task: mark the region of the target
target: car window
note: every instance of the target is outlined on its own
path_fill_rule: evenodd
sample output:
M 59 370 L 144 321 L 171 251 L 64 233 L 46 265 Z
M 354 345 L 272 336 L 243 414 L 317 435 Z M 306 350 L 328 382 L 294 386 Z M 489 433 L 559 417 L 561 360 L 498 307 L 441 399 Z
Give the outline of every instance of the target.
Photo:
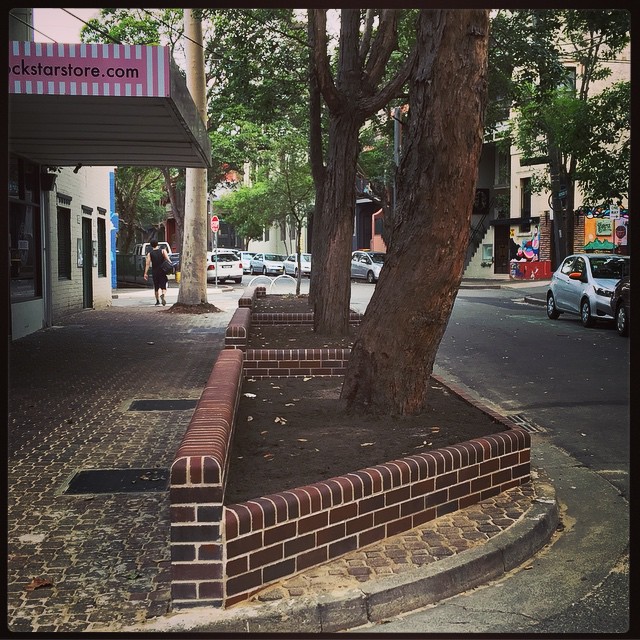
M 352 254 L 352 262 L 358 262 L 359 260 L 359 256 L 358 254 L 354 254 L 353 256 Z
M 373 262 L 380 264 L 384 264 L 385 256 L 385 254 L 371 254 L 371 258 Z
M 360 259 L 361 262 L 367 264 L 371 264 L 371 261 L 368 255 L 362 255 Z
M 573 265 L 575 261 L 575 257 L 570 257 L 566 259 L 562 265 L 561 270 L 563 274 L 567 275 L 573 271 Z
M 271 261 L 282 261 L 283 257 L 279 255 L 275 254 L 264 254 L 265 259 Z
M 212 255 L 212 261 L 216 262 L 220 261 L 223 262 L 227 262 L 231 261 L 233 262 L 238 261 L 238 257 L 233 254 L 227 253 L 220 253 Z
M 584 259 L 580 257 L 578 257 L 575 261 L 572 270 L 573 272 L 577 272 L 583 275 L 585 274 L 586 270 L 586 265 Z
M 602 278 L 617 279 L 621 278 L 628 273 L 628 265 L 629 261 L 622 258 L 614 257 L 610 258 L 594 258 L 590 260 L 593 278 Z
M 306 262 L 310 262 L 311 260 L 311 256 L 308 254 L 302 254 L 302 261 Z

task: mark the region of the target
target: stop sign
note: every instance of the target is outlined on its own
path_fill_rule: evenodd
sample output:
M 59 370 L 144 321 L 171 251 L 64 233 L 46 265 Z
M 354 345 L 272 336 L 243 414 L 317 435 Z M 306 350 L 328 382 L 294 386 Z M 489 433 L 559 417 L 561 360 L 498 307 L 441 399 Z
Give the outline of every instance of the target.
M 213 215 L 211 219 L 211 229 L 214 233 L 215 232 L 219 231 L 219 220 L 218 216 Z

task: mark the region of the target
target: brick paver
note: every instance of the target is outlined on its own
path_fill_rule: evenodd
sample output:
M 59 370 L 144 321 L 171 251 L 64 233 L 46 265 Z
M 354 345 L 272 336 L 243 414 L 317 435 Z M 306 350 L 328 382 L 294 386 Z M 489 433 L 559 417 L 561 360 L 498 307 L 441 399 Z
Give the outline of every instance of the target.
M 10 344 L 9 392 L 7 612 L 9 629 L 16 632 L 59 632 L 113 631 L 170 612 L 169 500 L 167 491 L 70 495 L 63 493 L 76 472 L 90 469 L 169 468 L 194 410 L 128 411 L 133 399 L 199 398 L 224 339 L 225 330 L 242 291 L 238 288 L 218 313 L 199 315 L 174 314 L 153 306 L 152 292 L 143 292 L 140 304 L 79 312 L 57 325 Z M 254 600 L 267 601 L 356 586 L 368 581 L 408 572 L 482 543 L 520 518 L 534 499 L 534 489 L 529 484 L 311 570 L 263 590 Z

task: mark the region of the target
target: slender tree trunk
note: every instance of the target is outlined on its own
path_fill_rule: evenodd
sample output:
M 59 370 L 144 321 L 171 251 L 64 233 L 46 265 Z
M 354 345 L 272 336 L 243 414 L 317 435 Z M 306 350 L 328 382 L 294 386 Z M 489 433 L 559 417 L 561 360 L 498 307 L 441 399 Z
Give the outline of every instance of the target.
M 178 303 L 189 305 L 207 304 L 206 260 L 207 240 L 207 169 L 187 168 L 186 173 L 183 251 L 181 257 L 181 282 L 178 297 Z M 194 17 L 192 10 L 186 9 L 184 14 L 187 62 L 187 85 L 202 119 L 206 125 L 206 99 L 204 75 L 204 57 L 202 43 L 202 23 Z
M 482 142 L 484 109 L 486 100 L 486 73 L 488 38 L 488 10 L 422 10 L 419 21 L 418 36 L 420 46 L 418 64 L 410 80 L 409 123 L 398 178 L 398 199 L 394 231 L 380 279 L 359 329 L 346 372 L 342 395 L 350 409 L 405 415 L 420 413 L 425 407 L 429 389 L 429 381 L 438 348 L 447 325 L 462 275 Z
M 349 331 L 350 281 L 349 273 L 351 258 L 355 193 L 355 183 L 358 149 L 358 134 L 363 119 L 351 110 L 331 116 L 327 164 L 323 182 L 322 209 L 314 218 L 314 264 L 324 267 L 315 274 L 315 284 L 313 302 L 315 332 L 337 336 L 347 335 Z

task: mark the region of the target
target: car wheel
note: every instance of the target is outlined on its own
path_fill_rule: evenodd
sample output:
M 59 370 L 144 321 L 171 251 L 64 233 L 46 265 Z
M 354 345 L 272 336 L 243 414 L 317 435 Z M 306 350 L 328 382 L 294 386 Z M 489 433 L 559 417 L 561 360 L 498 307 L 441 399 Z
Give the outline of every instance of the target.
M 368 283 L 372 284 L 375 282 L 375 278 L 373 273 L 372 271 L 368 271 L 367 275 L 367 279 L 366 277 Z
M 589 327 L 593 326 L 595 321 L 591 314 L 590 304 L 588 299 L 584 298 L 581 303 L 580 312 L 581 320 L 584 327 Z
M 617 331 L 620 336 L 627 336 L 629 328 L 627 315 L 626 310 L 624 304 L 620 304 L 617 309 L 615 318 Z
M 298 269 L 296 268 L 294 272 L 294 276 L 297 280 L 298 276 Z
M 546 309 L 548 318 L 554 320 L 558 318 L 560 314 L 556 308 L 555 299 L 552 293 L 548 293 L 547 300 Z
M 242 277 L 238 277 L 240 278 L 235 278 L 235 282 L 238 284 L 240 284 L 242 281 Z

